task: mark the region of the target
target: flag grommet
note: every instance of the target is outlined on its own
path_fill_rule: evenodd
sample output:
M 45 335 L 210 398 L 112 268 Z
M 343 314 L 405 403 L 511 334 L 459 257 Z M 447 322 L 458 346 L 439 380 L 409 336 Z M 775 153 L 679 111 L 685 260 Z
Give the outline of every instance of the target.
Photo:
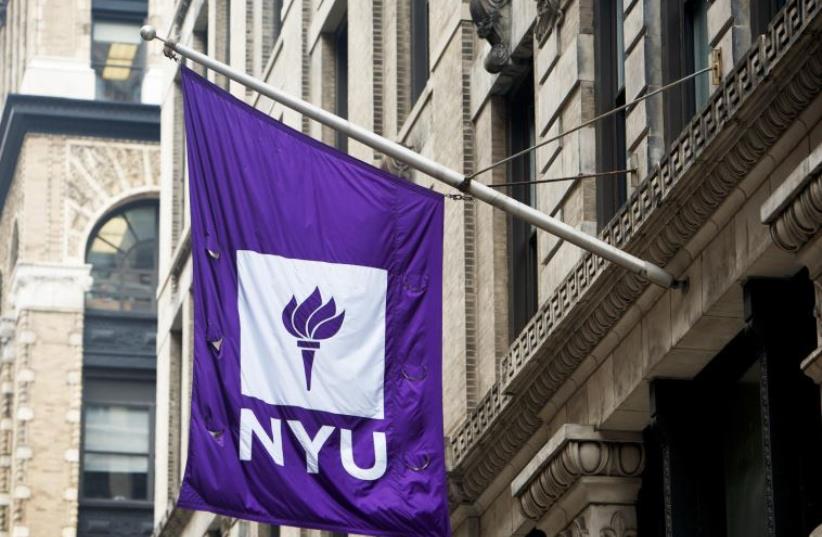
M 416 465 L 409 463 L 407 457 L 404 458 L 405 465 L 411 470 L 417 472 L 426 470 L 430 466 L 431 462 L 431 458 L 426 453 L 422 457 L 423 461 L 421 465 Z
M 420 381 L 424 380 L 427 376 L 427 367 L 423 366 L 420 368 L 416 368 L 420 371 L 418 373 L 414 374 L 408 372 L 404 365 L 401 369 L 401 374 L 406 380 L 413 381 Z

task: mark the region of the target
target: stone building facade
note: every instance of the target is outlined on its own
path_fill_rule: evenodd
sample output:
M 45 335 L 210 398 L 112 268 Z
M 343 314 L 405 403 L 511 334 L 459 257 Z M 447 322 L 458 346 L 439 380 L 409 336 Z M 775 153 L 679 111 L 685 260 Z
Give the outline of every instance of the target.
M 154 12 L 152 22 L 180 41 L 422 153 L 505 192 L 573 226 L 663 266 L 687 285 L 666 290 L 473 200 L 457 195 L 446 200 L 444 280 L 444 411 L 453 533 L 459 537 L 683 535 L 805 536 L 822 534 L 822 434 L 819 385 L 822 380 L 822 51 L 819 44 L 822 4 L 813 0 L 729 0 L 665 2 L 650 0 L 181 0 Z M 162 104 L 161 234 L 158 327 L 155 535 L 315 535 L 318 531 L 267 527 L 179 509 L 174 503 L 185 461 L 192 358 L 191 262 L 179 84 L 170 76 Z M 210 72 L 213 81 L 276 119 L 411 181 L 445 192 L 435 181 Z M 484 172 L 490 164 L 539 142 L 540 149 Z
M 156 225 L 160 174 L 158 86 L 149 74 L 138 32 L 147 15 L 146 1 L 109 2 L 94 0 L 3 0 L 0 9 L 0 319 L 0 535 L 8 537 L 146 535 L 152 531 L 151 454 L 155 351 Z

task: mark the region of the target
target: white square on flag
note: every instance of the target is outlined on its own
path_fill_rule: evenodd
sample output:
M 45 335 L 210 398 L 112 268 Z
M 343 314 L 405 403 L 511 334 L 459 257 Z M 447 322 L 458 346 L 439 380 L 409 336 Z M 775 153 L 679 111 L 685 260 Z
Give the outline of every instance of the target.
M 284 405 L 344 415 L 380 419 L 384 417 L 385 325 L 387 272 L 382 269 L 364 266 L 286 258 L 281 256 L 240 250 L 237 254 L 241 381 L 241 393 L 274 405 Z M 329 338 L 312 338 L 311 334 L 323 336 L 322 319 L 333 322 L 344 311 L 342 322 Z M 283 313 L 294 298 L 297 309 L 318 290 L 322 301 L 307 305 L 296 315 Z M 307 377 L 304 354 L 307 350 L 312 355 L 310 381 Z

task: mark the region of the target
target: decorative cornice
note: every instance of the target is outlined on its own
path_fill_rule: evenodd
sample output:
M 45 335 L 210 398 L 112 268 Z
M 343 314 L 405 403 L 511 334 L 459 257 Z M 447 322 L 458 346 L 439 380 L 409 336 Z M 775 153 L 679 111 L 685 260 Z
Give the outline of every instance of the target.
M 668 154 L 632 194 L 630 198 L 600 236 L 614 246 L 646 256 L 662 267 L 679 251 L 822 89 L 822 56 L 817 39 L 822 20 L 819 14 L 822 4 L 815 0 L 792 0 L 774 18 L 767 33 L 762 36 L 716 90 L 701 113 L 692 119 Z M 585 255 L 517 338 L 502 361 L 500 378 L 450 438 L 453 503 L 473 501 L 542 424 L 538 412 L 648 286 L 648 282 L 589 254 Z
M 510 38 L 510 0 L 471 0 L 469 6 L 472 19 L 479 37 L 486 40 L 491 45 L 491 49 L 484 61 L 484 68 L 491 73 L 499 73 L 508 64 L 511 53 L 509 44 Z
M 81 135 L 110 139 L 150 140 L 160 142 L 160 110 L 158 106 L 150 105 L 84 100 L 20 94 L 11 94 L 7 97 L 0 124 L 0 207 L 2 207 L 11 184 L 18 157 L 25 135 L 32 132 Z
M 524 515 L 533 520 L 540 520 L 560 499 L 570 489 L 583 477 L 625 477 L 632 478 L 640 475 L 644 467 L 644 451 L 640 435 L 635 433 L 596 431 L 591 426 L 568 425 L 563 426 L 511 484 L 512 493 L 519 501 Z
M 822 174 L 818 174 L 807 183 L 804 189 L 797 193 L 785 208 L 770 224 L 770 232 L 775 244 L 782 249 L 789 252 L 797 252 L 822 229 Z

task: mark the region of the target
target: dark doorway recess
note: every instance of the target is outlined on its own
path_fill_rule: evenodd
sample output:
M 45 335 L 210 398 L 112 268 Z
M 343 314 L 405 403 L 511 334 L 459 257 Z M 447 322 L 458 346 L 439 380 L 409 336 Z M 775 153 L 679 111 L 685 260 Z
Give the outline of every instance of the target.
M 750 279 L 744 286 L 746 326 L 693 380 L 654 380 L 651 385 L 652 423 L 644 432 L 648 457 L 639 500 L 640 535 L 648 536 L 685 537 L 805 537 L 822 522 L 822 430 L 819 389 L 800 369 L 800 363 L 816 346 L 812 284 L 804 271 L 792 279 Z

